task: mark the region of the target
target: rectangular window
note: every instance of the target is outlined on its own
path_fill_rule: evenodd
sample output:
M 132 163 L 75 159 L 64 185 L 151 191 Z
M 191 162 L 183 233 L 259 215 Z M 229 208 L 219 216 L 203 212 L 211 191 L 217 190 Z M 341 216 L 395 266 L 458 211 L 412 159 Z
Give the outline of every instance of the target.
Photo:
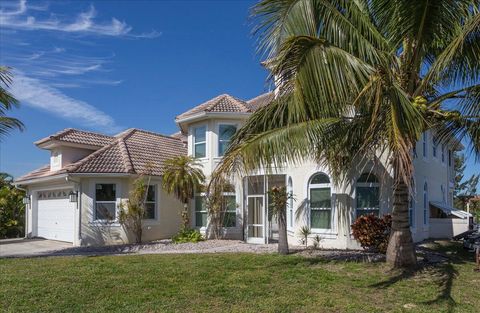
M 379 208 L 380 207 L 379 200 L 379 187 L 373 186 L 369 187 L 365 186 L 359 186 L 356 188 L 357 206 L 357 217 L 368 214 L 374 214 L 378 216 L 380 211 Z
M 236 130 L 236 126 L 232 125 L 219 125 L 218 142 L 218 156 L 223 156 L 228 148 L 230 144 L 232 136 L 235 134 Z
M 223 224 L 224 227 L 236 227 L 236 199 L 235 195 L 224 195 L 224 208 L 225 212 Z
M 422 141 L 423 153 L 423 157 L 426 158 L 427 156 L 427 135 L 425 131 L 422 136 Z
M 413 228 L 415 228 L 415 199 L 414 195 L 410 195 L 409 208 L 409 226 Z
M 116 184 L 95 184 L 95 220 L 116 220 Z
M 426 225 L 428 224 L 428 195 L 426 189 L 424 189 L 423 198 L 423 224 Z
M 202 126 L 194 128 L 194 157 L 199 158 L 205 158 L 206 156 L 206 126 Z
M 441 159 L 442 163 L 445 163 L 445 146 L 443 143 L 441 146 Z
M 156 187 L 155 185 L 152 185 L 148 186 L 145 204 L 145 208 L 144 217 L 146 219 L 155 219 L 156 217 Z
M 196 195 L 198 196 L 195 196 L 195 223 L 196 227 L 206 227 L 207 225 L 207 216 L 208 218 L 205 202 L 205 197 L 200 195 Z
M 322 229 L 331 229 L 331 188 L 310 188 L 310 209 L 311 214 L 310 218 L 311 228 Z
M 437 151 L 438 141 L 436 137 L 433 137 L 432 142 L 432 153 L 433 157 L 437 158 Z
M 452 165 L 452 152 L 449 148 L 448 153 L 448 166 L 451 167 Z

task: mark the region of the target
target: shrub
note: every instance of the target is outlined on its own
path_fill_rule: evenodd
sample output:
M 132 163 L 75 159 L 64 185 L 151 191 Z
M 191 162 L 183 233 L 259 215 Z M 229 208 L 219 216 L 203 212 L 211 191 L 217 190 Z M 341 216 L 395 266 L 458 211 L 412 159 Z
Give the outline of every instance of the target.
M 179 233 L 172 237 L 172 241 L 175 243 L 185 243 L 189 242 L 196 243 L 204 240 L 204 238 L 198 230 L 192 229 L 182 229 Z
M 351 226 L 354 238 L 357 240 L 364 249 L 382 253 L 386 253 L 392 223 L 390 215 L 385 215 L 381 218 L 371 214 L 359 216 Z

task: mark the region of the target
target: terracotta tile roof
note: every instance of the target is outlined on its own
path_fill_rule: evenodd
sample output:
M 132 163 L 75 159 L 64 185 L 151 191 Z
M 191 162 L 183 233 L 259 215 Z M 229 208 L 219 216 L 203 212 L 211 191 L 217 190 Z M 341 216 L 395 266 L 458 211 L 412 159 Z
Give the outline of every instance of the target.
M 115 136 L 110 143 L 80 160 L 67 166 L 63 169 L 59 171 L 51 172 L 49 165 L 43 167 L 16 179 L 17 184 L 27 180 L 46 177 L 66 173 L 72 174 L 81 173 L 141 174 L 159 176 L 163 175 L 165 160 L 176 156 L 187 154 L 187 148 L 185 143 L 180 139 L 143 130 L 135 129 L 130 129 Z
M 115 141 L 95 152 L 83 159 L 69 166 L 67 170 L 71 173 L 117 173 L 140 174 L 162 175 L 164 168 L 164 161 L 175 156 L 187 154 L 187 149 L 185 144 L 180 139 L 155 133 L 137 129 L 130 129 L 116 137 Z
M 61 170 L 57 171 L 54 172 L 50 171 L 50 165 L 48 164 L 32 171 L 14 180 L 17 182 L 24 181 L 32 179 L 46 177 L 61 174 L 66 172 L 65 170 Z
M 252 110 L 248 107 L 246 102 L 237 98 L 231 96 L 227 94 L 222 94 L 197 106 L 192 109 L 177 116 L 176 119 L 178 120 L 186 118 L 202 112 L 213 112 L 248 113 Z
M 114 140 L 114 137 L 102 134 L 69 128 L 67 128 L 55 134 L 35 142 L 36 146 L 53 140 L 71 143 L 81 144 L 93 146 L 102 147 L 110 143 Z
M 254 98 L 247 101 L 247 106 L 253 111 L 255 111 L 271 102 L 274 98 L 274 94 L 273 92 L 269 92 L 260 95 Z

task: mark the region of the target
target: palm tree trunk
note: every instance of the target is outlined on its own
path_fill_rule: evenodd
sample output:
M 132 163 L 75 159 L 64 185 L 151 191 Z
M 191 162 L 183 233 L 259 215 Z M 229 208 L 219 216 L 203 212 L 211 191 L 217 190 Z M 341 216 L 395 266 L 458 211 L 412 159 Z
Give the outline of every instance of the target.
M 184 203 L 184 209 L 181 215 L 182 216 L 183 228 L 184 229 L 188 229 L 190 228 L 188 206 L 188 201 L 187 201 L 185 202 Z
M 397 268 L 402 268 L 411 267 L 416 265 L 416 256 L 409 223 L 409 191 L 407 186 L 399 175 L 395 173 L 394 192 L 394 199 L 392 215 L 392 232 L 389 241 L 386 258 L 388 263 Z
M 287 236 L 286 214 L 286 208 L 282 208 L 284 209 L 279 210 L 277 216 L 278 214 L 278 226 L 279 232 L 278 249 L 278 253 L 282 255 L 286 255 L 290 252 L 289 251 Z

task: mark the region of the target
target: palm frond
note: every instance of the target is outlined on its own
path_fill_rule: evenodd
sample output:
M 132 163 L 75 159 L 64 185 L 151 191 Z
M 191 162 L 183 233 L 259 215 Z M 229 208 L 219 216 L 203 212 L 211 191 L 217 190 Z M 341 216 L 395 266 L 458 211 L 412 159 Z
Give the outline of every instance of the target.
M 472 15 L 469 14 L 463 27 L 457 26 L 455 29 L 455 35 L 438 56 L 433 63 L 426 74 L 422 82 L 416 90 L 415 95 L 420 95 L 431 85 L 439 85 L 444 87 L 448 87 L 454 85 L 470 85 L 476 82 L 480 79 L 480 64 L 479 60 L 480 52 L 480 13 Z

